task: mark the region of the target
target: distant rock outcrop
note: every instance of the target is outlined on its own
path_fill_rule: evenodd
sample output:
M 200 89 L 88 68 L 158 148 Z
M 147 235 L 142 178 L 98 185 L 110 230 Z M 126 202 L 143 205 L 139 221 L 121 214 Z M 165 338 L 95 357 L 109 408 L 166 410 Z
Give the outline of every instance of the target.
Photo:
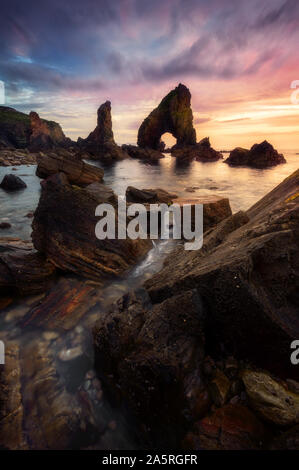
M 262 143 L 253 145 L 250 150 L 238 147 L 231 151 L 230 156 L 224 161 L 231 166 L 247 166 L 261 169 L 277 165 L 283 163 L 287 163 L 283 155 L 278 153 L 273 147 L 270 143 L 265 140 Z
M 180 84 L 164 97 L 158 107 L 153 110 L 140 126 L 138 133 L 138 146 L 145 148 L 149 148 L 157 150 L 161 150 L 161 136 L 167 132 L 171 133 L 177 140 L 177 145 L 191 145 L 196 143 L 196 132 L 193 126 L 193 116 L 191 106 L 191 95 L 189 90 L 184 84 Z
M 194 159 L 204 162 L 211 162 L 216 161 L 223 158 L 222 154 L 211 147 L 209 137 L 205 137 L 198 143 L 194 145 L 180 146 L 174 146 L 171 150 L 172 155 L 177 158 L 178 161 L 190 161 Z
M 0 148 L 14 148 L 23 149 L 28 148 L 33 151 L 55 148 L 56 147 L 68 147 L 73 144 L 71 140 L 65 137 L 60 125 L 57 122 L 41 119 L 36 112 L 31 112 L 30 115 L 20 112 L 10 107 L 0 106 Z
M 65 137 L 65 136 L 60 125 L 53 121 L 48 121 L 41 119 L 37 113 L 32 110 L 29 115 L 30 120 L 31 132 L 30 136 L 29 147 L 31 151 L 36 151 L 42 149 L 51 149 L 57 147 L 66 147 L 71 145 L 71 140 Z
M 107 101 L 98 108 L 97 115 L 97 127 L 89 135 L 86 139 L 79 138 L 77 144 L 78 142 L 79 147 L 85 151 L 90 153 L 93 159 L 100 159 L 108 162 L 112 160 L 119 160 L 128 157 L 128 154 L 119 147 L 115 142 L 112 128 L 111 109 L 111 101 Z
M 137 146 L 124 144 L 123 146 L 122 144 L 122 150 L 126 152 L 131 158 L 134 158 L 143 160 L 147 162 L 156 162 L 160 159 L 165 157 L 164 156 L 159 150 L 155 150 L 150 148 L 142 148 Z

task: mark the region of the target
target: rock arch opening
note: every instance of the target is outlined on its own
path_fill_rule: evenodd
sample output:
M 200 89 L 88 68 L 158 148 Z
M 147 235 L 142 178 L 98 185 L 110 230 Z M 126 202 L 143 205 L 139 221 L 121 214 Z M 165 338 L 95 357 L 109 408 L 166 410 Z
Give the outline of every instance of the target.
M 177 139 L 171 133 L 167 132 L 163 134 L 162 135 L 160 139 L 162 144 L 164 143 L 165 145 L 165 149 L 168 149 L 172 147 L 177 144 Z

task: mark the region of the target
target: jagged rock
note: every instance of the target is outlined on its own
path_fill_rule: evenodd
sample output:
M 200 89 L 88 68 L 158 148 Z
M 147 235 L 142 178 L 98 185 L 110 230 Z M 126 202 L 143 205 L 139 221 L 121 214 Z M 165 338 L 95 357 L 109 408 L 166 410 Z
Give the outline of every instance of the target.
M 109 312 L 101 316 L 94 329 L 94 338 L 96 361 L 99 373 L 109 378 L 110 383 L 114 388 L 116 394 L 121 396 L 141 421 L 145 422 L 153 439 L 157 438 L 159 443 L 175 441 L 177 433 L 169 432 L 174 428 L 179 430 L 179 423 L 184 422 L 183 409 L 188 406 L 190 396 L 192 396 L 192 407 L 204 390 L 198 367 L 203 357 L 204 340 L 203 331 L 204 314 L 201 303 L 196 291 L 188 291 L 177 295 L 156 306 L 152 306 L 146 291 L 140 289 L 125 296 L 115 303 Z
M 92 142 L 97 143 L 95 144 L 102 145 L 108 143 L 115 143 L 112 129 L 111 108 L 111 101 L 107 101 L 101 105 L 98 109 L 97 114 L 97 126 L 94 131 L 90 133 L 86 140 Z
M 277 165 L 283 163 L 287 163 L 283 155 L 278 153 L 273 147 L 272 145 L 265 140 L 262 143 L 253 145 L 250 150 L 238 147 L 231 151 L 229 156 L 224 162 L 232 166 L 247 166 L 261 169 Z
M 127 202 L 138 203 L 147 203 L 151 204 L 158 203 L 171 203 L 177 198 L 177 194 L 172 194 L 162 189 L 141 189 L 141 190 L 131 186 L 128 186 L 126 192 L 126 198 Z
M 208 137 L 207 137 L 203 139 L 196 145 L 198 154 L 197 152 L 196 160 L 204 162 L 209 162 L 216 161 L 223 158 L 223 157 L 222 153 L 217 151 L 212 148 Z
M 7 292 L 7 289 L 11 289 L 22 295 L 36 294 L 45 290 L 52 279 L 55 268 L 52 264 L 46 261 L 44 257 L 36 252 L 33 248 L 32 243 L 21 243 L 11 238 L 0 239 L 0 292 Z
M 159 302 L 191 288 L 197 288 L 209 313 L 206 322 L 206 330 L 210 346 L 215 349 L 217 344 L 221 344 L 236 357 L 248 359 L 258 365 L 285 377 L 296 378 L 296 372 L 290 361 L 290 343 L 297 337 L 299 329 L 298 309 L 299 305 L 298 289 L 299 285 L 299 274 L 298 263 L 299 241 L 298 235 L 299 225 L 299 171 L 296 171 L 257 203 L 243 215 L 237 214 L 227 219 L 205 234 L 203 249 L 188 253 L 181 246 L 166 259 L 163 269 L 146 282 L 145 286 L 153 302 Z
M 78 146 L 91 154 L 91 158 L 98 159 L 108 162 L 114 160 L 120 160 L 128 157 L 128 154 L 120 147 L 115 143 L 112 129 L 111 108 L 111 101 L 107 101 L 98 108 L 97 115 L 97 127 L 89 135 L 86 139 L 78 138 Z
M 177 145 L 174 146 L 171 151 L 172 155 L 177 158 L 178 161 L 190 161 L 194 159 L 204 162 L 211 162 L 216 161 L 223 158 L 222 154 L 212 148 L 208 136 L 199 142 L 193 145 L 181 146 Z
M 141 125 L 138 132 L 138 146 L 144 148 L 160 149 L 160 139 L 163 134 L 167 132 L 171 133 L 177 140 L 177 145 L 187 145 L 196 143 L 196 132 L 193 126 L 193 116 L 191 106 L 191 96 L 190 92 L 186 86 L 180 84 L 164 97 L 158 107 L 154 109 Z
M 280 426 L 291 426 L 299 423 L 299 395 L 286 389 L 284 386 L 272 378 L 268 373 L 249 370 L 245 370 L 242 375 L 242 377 L 250 403 L 254 410 L 256 410 L 262 418 L 271 423 Z
M 85 163 L 85 162 L 75 158 L 70 154 L 63 154 L 51 152 L 50 153 L 39 155 L 37 158 L 37 164 L 36 175 L 41 178 L 46 178 L 59 172 L 62 172 L 67 175 L 69 181 L 74 184 L 81 185 L 87 185 L 93 182 L 100 182 L 103 180 L 104 172 L 103 170 L 95 166 Z
M 22 149 L 30 147 L 35 150 L 40 150 L 46 148 L 52 148 L 58 146 L 67 146 L 72 145 L 71 140 L 65 137 L 59 124 L 39 118 L 37 113 L 31 112 L 29 117 L 27 114 L 19 112 L 12 108 L 0 106 L 0 139 L 7 148 L 17 148 Z
M 23 189 L 27 187 L 26 183 L 20 178 L 17 176 L 12 174 L 9 174 L 5 175 L 0 185 L 1 188 L 7 191 L 13 191 Z
M 60 173 L 48 178 L 42 183 L 42 190 L 38 207 L 35 212 L 32 226 L 33 228 L 32 237 L 35 248 L 45 256 L 57 267 L 65 271 L 74 272 L 84 277 L 97 280 L 106 277 L 114 277 L 120 275 L 146 253 L 151 245 L 150 240 L 112 239 L 98 240 L 95 234 L 95 228 L 99 218 L 95 216 L 95 210 L 98 205 L 116 200 L 111 191 L 102 185 L 98 185 L 98 190 L 78 187 L 70 184 L 65 174 Z
M 149 148 L 142 148 L 137 146 L 124 144 L 122 147 L 123 151 L 125 151 L 131 158 L 135 158 L 143 160 L 149 162 L 156 162 L 160 159 L 165 157 L 164 156 L 159 149 L 157 150 Z
M 57 123 L 53 121 L 47 121 L 40 118 L 36 112 L 31 111 L 29 115 L 30 121 L 31 130 L 29 144 L 28 146 L 31 151 L 35 151 L 47 149 L 51 149 L 57 147 L 67 147 L 73 144 L 70 139 L 66 138 L 62 130 L 61 126 Z
M 187 435 L 183 441 L 183 445 L 186 450 L 249 450 L 260 449 L 267 439 L 267 433 L 265 427 L 251 411 L 244 406 L 237 404 L 228 404 L 221 408 L 211 415 L 206 417 L 195 425 L 195 431 Z

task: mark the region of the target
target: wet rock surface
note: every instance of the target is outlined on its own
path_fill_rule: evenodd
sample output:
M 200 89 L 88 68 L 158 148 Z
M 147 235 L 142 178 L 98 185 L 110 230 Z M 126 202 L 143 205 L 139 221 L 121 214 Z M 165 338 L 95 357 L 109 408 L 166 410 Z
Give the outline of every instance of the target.
M 67 331 L 75 327 L 79 321 L 86 313 L 90 309 L 95 306 L 101 297 L 101 292 L 100 285 L 94 286 L 85 281 L 75 278 L 67 278 L 61 277 L 47 293 L 42 300 L 32 307 L 29 311 L 23 318 L 21 322 L 22 327 L 32 326 L 43 327 L 50 330 L 63 331 Z
M 195 430 L 187 435 L 183 442 L 183 447 L 187 450 L 255 450 L 260 449 L 267 440 L 267 434 L 266 429 L 262 422 L 245 406 L 237 404 L 228 404 L 221 408 L 217 409 L 214 413 L 195 424 Z
M 185 421 L 183 415 L 184 403 L 188 408 L 188 396 L 192 393 L 188 386 L 192 377 L 196 376 L 197 380 L 192 380 L 193 395 L 199 394 L 202 390 L 199 365 L 204 353 L 204 342 L 202 326 L 204 314 L 197 292 L 188 291 L 153 307 L 145 290 L 140 290 L 125 296 L 114 305 L 109 313 L 101 317 L 94 328 L 94 339 L 96 351 L 96 360 L 104 373 L 110 377 L 116 395 L 123 395 L 129 403 L 130 407 L 139 418 L 146 420 L 152 438 L 165 443 L 165 432 Z M 178 400 L 182 404 L 177 407 Z
M 271 167 L 286 162 L 286 161 L 283 155 L 278 153 L 273 147 L 272 145 L 265 140 L 262 143 L 253 145 L 250 150 L 238 147 L 231 151 L 229 156 L 224 162 L 232 166 L 247 166 L 261 169 Z
M 0 292 L 4 293 L 5 291 L 10 290 L 21 295 L 27 295 L 42 292 L 48 287 L 53 277 L 55 269 L 54 265 L 49 262 L 40 254 L 34 249 L 31 242 L 23 242 L 13 238 L 8 237 L 0 239 Z

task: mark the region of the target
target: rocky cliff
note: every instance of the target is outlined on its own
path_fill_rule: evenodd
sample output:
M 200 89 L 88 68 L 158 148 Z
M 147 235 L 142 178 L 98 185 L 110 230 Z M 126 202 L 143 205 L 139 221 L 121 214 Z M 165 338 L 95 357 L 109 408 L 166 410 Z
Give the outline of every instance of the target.
M 60 125 L 54 121 L 50 121 L 40 118 L 36 112 L 32 112 L 28 115 L 8 107 L 0 106 L 0 148 L 19 148 L 21 149 L 28 148 L 33 151 L 55 148 L 56 147 L 67 147 L 72 144 L 71 140 L 65 137 Z

